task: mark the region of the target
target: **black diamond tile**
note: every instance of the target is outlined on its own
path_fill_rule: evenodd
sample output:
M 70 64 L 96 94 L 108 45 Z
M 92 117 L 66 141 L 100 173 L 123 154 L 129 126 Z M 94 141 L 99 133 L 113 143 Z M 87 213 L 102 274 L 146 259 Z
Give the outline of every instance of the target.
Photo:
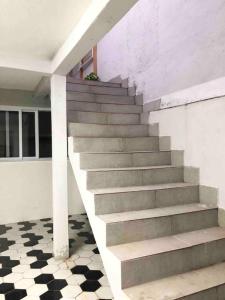
M 75 266 L 75 267 L 71 269 L 71 272 L 74 274 L 81 274 L 85 275 L 88 271 L 89 273 L 89 268 L 87 266 L 83 265 L 79 265 Z
M 12 268 L 20 264 L 20 261 L 18 260 L 7 260 L 9 261 L 2 262 L 2 267 L 5 268 Z
M 71 226 L 71 229 L 82 229 L 84 224 L 86 224 L 84 222 L 80 222 L 75 220 L 69 220 L 69 224 L 72 224 L 74 226 Z
M 5 238 L 0 238 L 0 253 L 8 250 L 9 249 L 8 246 L 8 240 Z
M 42 218 L 44 219 L 40 219 L 40 221 L 45 222 L 51 221 L 51 218 Z
M 4 283 L 0 284 L 0 294 L 5 294 L 10 291 L 14 289 L 14 284 L 10 283 Z
M 96 254 L 100 254 L 98 248 L 96 248 L 92 251 Z
M 34 279 L 35 283 L 38 284 L 46 284 L 52 281 L 53 279 L 54 281 L 54 278 L 52 274 L 42 274 L 40 275 L 35 278 Z
M 39 255 L 43 254 L 43 251 L 41 250 L 32 250 L 28 252 L 27 255 L 28 256 L 33 256 L 37 257 Z
M 62 294 L 58 291 L 47 291 L 47 292 L 41 295 L 40 298 L 42 300 L 58 300 L 62 298 Z
M 30 241 L 24 243 L 24 246 L 27 247 L 31 247 L 37 245 L 38 245 L 38 241 L 34 240 L 30 240 Z
M 49 283 L 48 284 L 48 289 L 52 291 L 55 291 L 60 290 L 66 286 L 68 285 L 66 281 L 67 280 L 54 279 L 56 280 L 54 280 Z
M 50 253 L 40 253 L 42 254 L 38 254 L 37 257 L 38 260 L 46 261 L 54 256 Z
M 6 294 L 5 299 L 8 300 L 19 300 L 27 296 L 27 294 L 26 290 L 22 289 L 15 289 Z
M 0 225 L 0 235 L 6 234 L 5 233 L 9 230 L 13 228 L 5 225 Z
M 47 223 L 42 226 L 45 227 L 53 228 L 53 223 Z
M 80 285 L 80 286 L 83 291 L 90 292 L 94 292 L 101 287 L 100 283 L 97 281 L 91 280 L 87 280 Z
M 35 262 L 30 265 L 31 269 L 40 269 L 46 266 L 47 266 L 47 262 L 46 261 L 42 261 L 40 260 L 39 262 L 39 260 Z
M 36 225 L 36 223 L 32 223 L 32 222 L 27 221 L 25 222 L 20 222 L 17 224 L 22 225 L 24 226 L 18 230 L 20 231 L 27 231 L 32 229 L 32 227 Z
M 10 260 L 10 257 L 8 256 L 0 256 L 0 262 L 1 264 Z
M 3 277 L 11 273 L 12 273 L 11 269 L 5 268 L 1 268 L 0 271 L 0 277 Z
M 103 278 L 103 273 L 100 271 L 95 270 L 91 270 L 85 274 L 85 277 L 89 280 L 97 280 L 101 278 L 102 276 Z

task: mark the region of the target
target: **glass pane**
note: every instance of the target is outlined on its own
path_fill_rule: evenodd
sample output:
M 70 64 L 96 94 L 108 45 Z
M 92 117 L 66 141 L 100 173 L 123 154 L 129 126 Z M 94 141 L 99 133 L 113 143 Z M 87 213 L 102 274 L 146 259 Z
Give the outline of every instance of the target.
M 9 112 L 9 157 L 19 157 L 19 113 L 17 112 Z
M 0 111 L 0 157 L 6 157 L 6 112 L 2 111 Z
M 22 112 L 22 141 L 23 153 L 23 157 L 35 157 L 36 153 L 35 148 L 35 116 L 34 112 Z
M 51 112 L 41 111 L 39 111 L 39 156 L 40 158 L 44 158 L 51 157 L 52 155 L 52 146 L 51 127 Z

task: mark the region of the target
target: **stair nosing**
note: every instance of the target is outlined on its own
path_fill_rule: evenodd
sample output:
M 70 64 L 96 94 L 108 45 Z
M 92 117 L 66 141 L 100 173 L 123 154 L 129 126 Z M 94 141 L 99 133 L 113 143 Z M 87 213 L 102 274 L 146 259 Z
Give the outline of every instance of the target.
M 132 126 L 136 126 L 149 127 L 149 125 L 147 124 L 117 124 L 119 125 L 115 124 L 107 124 L 91 123 L 85 123 L 73 122 L 69 122 L 69 125 L 73 124 L 77 124 L 90 125 L 88 126 L 92 125 L 105 126 L 124 126 L 122 127 L 126 126 L 128 127 Z
M 198 203 L 193 203 L 195 204 L 173 205 L 175 206 L 166 207 L 154 208 L 145 210 L 129 211 L 124 212 L 120 213 L 104 214 L 98 215 L 98 219 L 99 217 L 105 224 L 122 223 L 127 222 L 131 222 L 139 220 L 153 219 L 172 216 L 185 214 L 196 213 L 204 211 L 214 210 L 218 210 L 218 207 L 214 206 L 208 206 L 204 204 Z M 149 212 L 158 210 L 162 211 L 168 209 L 172 210 L 173 207 L 175 211 L 170 211 L 171 212 L 162 214 L 154 215 L 150 215 L 134 216 L 134 212 L 138 212 L 143 214 L 143 212 Z M 128 214 L 133 213 L 130 217 L 123 220 L 121 219 L 113 220 L 107 220 L 107 216 L 119 215 L 120 214 L 125 216 L 130 215 Z M 193 209 L 181 211 L 177 211 L 176 213 L 175 209 L 177 208 L 181 208 L 190 207 L 191 209 L 191 205 L 193 207 L 199 208 L 194 210 Z
M 70 111 L 68 112 L 72 111 L 76 112 L 80 113 L 79 112 L 83 113 L 87 113 L 102 114 L 115 114 L 122 115 L 126 114 L 131 115 L 138 115 L 138 116 L 142 113 L 131 113 L 115 112 L 101 112 L 95 111 L 97 112 L 93 111 L 85 111 L 70 109 L 68 109 L 67 112 Z
M 81 83 L 78 82 L 74 83 L 76 82 L 71 82 L 66 80 L 66 83 L 73 84 L 88 86 L 106 87 L 119 88 L 125 88 L 123 87 L 122 87 L 121 83 L 114 83 L 110 82 L 96 81 L 96 82 L 100 83 L 100 85 L 96 84 L 87 84 L 90 82 L 85 83 L 81 82 Z M 74 78 L 69 78 L 69 80 L 73 80 L 73 79 L 77 80 Z M 119 85 L 120 86 L 115 86 L 115 85 Z M 111 85 L 107 86 L 109 84 Z M 84 79 L 83 81 L 85 81 Z M 92 82 L 94 82 L 93 80 Z M 107 84 L 105 85 L 103 84 Z
M 109 151 L 103 152 L 77 152 L 75 153 L 86 154 L 102 154 L 100 155 L 109 154 L 130 154 L 143 153 L 141 154 L 150 153 L 152 154 L 157 153 L 169 153 L 172 151 L 170 150 L 151 151 L 137 151 L 133 150 L 135 151 L 129 151 L 119 152 L 113 151 L 115 152 L 107 152 Z
M 169 164 L 167 165 L 162 165 L 152 166 L 134 167 L 112 168 L 106 168 L 88 169 L 82 169 L 88 172 L 102 172 L 119 171 L 131 171 L 142 170 L 163 169 L 172 168 L 176 168 L 180 169 L 185 167 L 181 166 L 177 166 Z
M 108 248 L 122 263 L 151 256 L 158 255 L 165 253 L 182 250 L 184 249 L 191 248 L 195 246 L 225 239 L 225 229 L 222 229 L 224 228 L 217 226 L 212 227 L 198 230 L 176 234 L 169 236 L 167 236 L 156 238 L 145 240 L 138 241 L 134 242 L 110 246 Z M 156 252 L 157 251 L 150 253 L 150 250 L 148 254 L 141 255 L 141 251 L 139 254 L 134 255 L 131 258 L 132 254 L 129 258 L 121 258 L 120 254 L 115 253 L 118 248 L 122 247 L 126 247 L 129 245 L 135 245 L 135 247 L 140 247 L 142 243 L 143 244 L 149 241 L 157 242 L 158 241 L 166 240 L 168 239 L 175 239 L 176 241 L 180 241 L 180 246 L 174 247 L 169 249 L 159 250 L 160 251 Z M 199 233 L 203 232 L 201 233 L 207 232 L 211 230 L 215 230 L 217 229 L 219 231 L 224 232 L 224 236 L 217 236 L 213 238 L 210 239 L 200 240 L 196 242 L 191 243 L 186 241 L 182 241 L 182 236 L 187 236 L 188 234 Z M 129 250 L 128 254 L 131 254 L 134 252 L 130 251 Z M 166 243 L 168 244 L 168 240 Z
M 187 187 L 197 187 L 200 185 L 192 183 L 178 182 L 179 183 L 175 183 L 169 184 L 170 183 L 164 184 L 150 185 L 132 186 L 124 187 L 120 187 L 97 189 L 90 189 L 89 191 L 96 195 L 108 194 L 121 193 L 137 192 L 142 191 L 153 191 L 169 189 Z M 131 190 L 125 190 L 127 188 L 131 188 Z M 162 186 L 165 185 L 165 187 L 161 187 L 160 189 L 160 186 Z M 113 189 L 116 191 L 111 191 L 108 190 L 111 190 Z M 186 185 L 178 185 L 181 184 L 181 183 Z M 136 188 L 138 190 L 133 190 Z M 110 192 L 107 192 L 107 190 L 109 191 Z M 170 186 L 167 185 L 172 185 Z
M 68 99 L 65 101 L 73 101 L 81 103 L 96 104 L 103 105 L 101 104 L 108 105 L 124 105 L 138 107 L 142 107 L 143 109 L 143 105 L 133 104 L 116 103 L 110 103 L 100 102 L 96 102 L 92 101 L 94 102 L 83 101 L 73 100 L 68 100 Z M 104 112 L 107 113 L 113 113 L 111 112 Z
M 215 269 L 219 267 L 224 271 L 225 266 L 225 262 L 220 262 L 222 263 L 217 263 L 213 265 L 193 270 L 187 272 L 174 275 L 137 285 L 127 288 L 123 289 L 123 292 L 130 298 L 130 291 L 136 298 L 137 294 L 140 294 L 142 290 L 147 290 L 148 293 L 151 292 L 148 288 L 148 284 L 149 285 L 153 286 L 150 288 L 159 290 L 160 284 L 163 285 L 168 286 L 170 281 L 176 282 L 174 281 L 180 280 L 182 284 L 182 293 L 179 289 L 179 294 L 175 294 L 167 296 L 167 300 L 177 300 L 186 298 L 187 296 L 191 296 L 196 295 L 202 292 L 225 285 L 225 277 L 222 281 L 217 279 L 213 281 L 214 280 L 208 278 L 208 284 L 205 280 L 205 275 L 210 273 L 214 270 L 217 272 L 219 272 Z M 198 279 L 194 278 L 197 283 L 193 288 L 193 278 L 191 281 L 190 279 L 192 275 L 197 275 Z M 152 296 L 152 300 L 162 300 L 165 298 L 159 297 L 161 298 L 156 297 L 157 295 Z M 143 300 L 147 300 L 146 295 L 141 293 Z M 184 291 L 184 281 L 186 284 L 188 290 Z M 138 289 L 136 293 L 134 294 L 134 289 Z M 201 282 L 199 286 L 198 280 Z M 175 285 L 179 286 L 179 282 Z M 132 297 L 132 300 L 137 299 Z M 161 286 L 162 289 L 165 286 Z M 190 286 L 191 288 L 193 290 L 190 290 Z M 197 287 L 200 286 L 200 288 Z
M 138 139 L 136 138 L 141 139 L 156 138 L 157 138 L 158 140 L 159 136 L 146 136 L 130 137 L 91 137 L 93 136 L 87 137 L 89 136 L 79 137 L 79 136 L 75 138 L 78 139 L 76 138 L 91 139 Z
M 128 95 L 128 92 L 127 95 L 122 95 L 108 94 L 104 94 L 100 93 L 100 94 L 93 91 L 75 91 L 66 89 L 66 92 L 71 93 L 89 94 L 91 95 L 95 94 L 94 95 L 106 96 L 121 97 L 126 97 L 133 98 L 134 100 L 135 96 L 132 96 Z M 127 90 L 127 88 L 115 87 L 113 88 L 122 89 Z M 110 87 L 102 87 L 105 88 L 112 88 Z M 72 84 L 71 82 L 70 84 Z
M 90 113 L 95 113 L 110 114 L 120 114 L 124 115 L 123 114 L 139 115 L 142 113 L 140 112 L 135 112 L 137 113 L 131 112 L 133 113 L 125 112 L 103 112 L 99 111 L 101 112 L 97 111 L 86 111 L 71 109 L 67 109 L 67 113 L 69 111 L 79 112 Z M 76 101 L 79 102 L 87 102 L 85 101 Z M 94 102 L 88 102 L 91 103 L 96 103 Z M 114 105 L 113 103 L 109 103 L 109 104 L 113 104 Z M 72 100 L 70 101 L 74 101 L 76 100 Z M 135 103 L 134 105 L 136 106 Z M 98 104 L 100 104 L 99 102 Z M 102 104 L 104 104 L 103 102 Z

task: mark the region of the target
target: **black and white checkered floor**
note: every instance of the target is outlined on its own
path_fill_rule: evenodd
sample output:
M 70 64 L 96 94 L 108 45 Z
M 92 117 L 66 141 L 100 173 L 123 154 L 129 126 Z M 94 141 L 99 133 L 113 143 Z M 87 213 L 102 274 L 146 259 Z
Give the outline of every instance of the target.
M 36 221 L 15 223 L 17 224 L 0 225 L 0 300 L 16 300 L 20 299 L 29 300 L 56 300 L 60 299 L 69 300 L 75 299 L 80 300 L 112 299 L 112 295 L 102 262 L 86 215 L 69 216 L 70 249 L 71 255 L 67 261 L 56 261 L 52 256 L 52 219 L 43 219 Z

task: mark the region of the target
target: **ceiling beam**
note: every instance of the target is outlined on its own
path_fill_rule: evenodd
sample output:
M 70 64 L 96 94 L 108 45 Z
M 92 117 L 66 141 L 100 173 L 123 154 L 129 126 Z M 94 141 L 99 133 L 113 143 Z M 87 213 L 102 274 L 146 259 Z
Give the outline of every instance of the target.
M 56 74 L 63 75 L 67 75 L 72 68 L 84 57 L 89 50 L 97 44 L 106 33 L 110 31 L 113 26 L 119 21 L 138 0 L 125 0 L 121 1 L 115 0 L 94 0 L 85 13 L 68 38 L 62 46 L 58 51 L 53 59 L 51 68 L 51 72 Z
M 9 69 L 7 70 L 12 70 L 29 71 L 39 73 L 43 75 L 50 75 L 51 73 L 51 61 L 42 60 L 30 59 L 26 58 L 24 59 L 18 58 L 14 58 L 1 55 L 0 58 L 0 70 Z

